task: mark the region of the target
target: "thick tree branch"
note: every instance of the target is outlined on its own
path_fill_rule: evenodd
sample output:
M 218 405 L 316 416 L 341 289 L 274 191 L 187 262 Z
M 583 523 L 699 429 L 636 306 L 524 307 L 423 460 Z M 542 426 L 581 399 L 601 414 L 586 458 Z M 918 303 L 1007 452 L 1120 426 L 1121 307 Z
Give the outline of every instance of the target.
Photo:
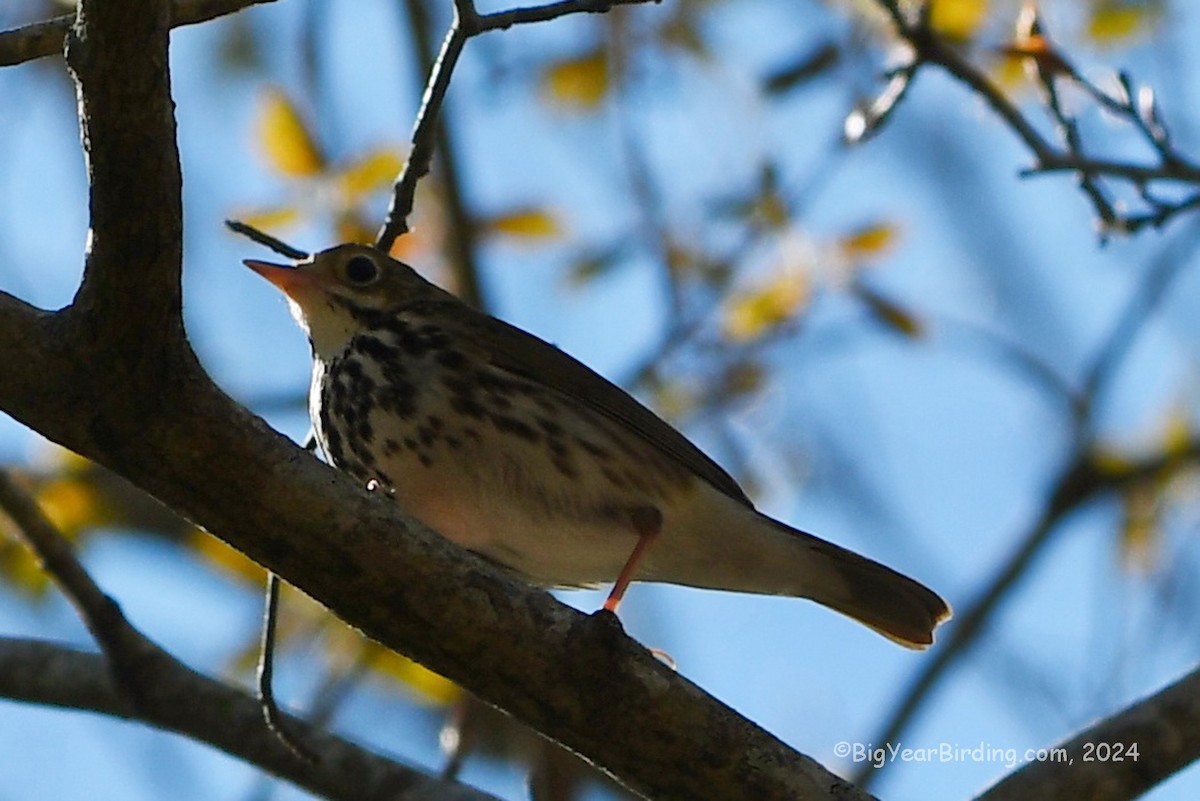
M 1139 796 L 1197 759 L 1200 754 L 1200 669 L 1115 716 L 1103 720 L 1057 746 L 1068 761 L 1047 760 L 1029 763 L 978 797 L 978 801 L 1073 801 L 1078 798 L 1093 801 L 1124 801 Z
M 100 345 L 124 353 L 116 378 L 140 384 L 137 372 L 144 366 L 152 369 L 169 354 L 183 355 L 180 277 L 182 226 L 179 164 L 167 52 L 171 5 L 163 0 L 138 0 L 115 5 L 82 1 L 66 47 L 67 62 L 78 87 L 80 118 L 89 183 L 90 237 L 83 281 L 71 310 L 86 317 Z
M 794 799 L 863 798 L 855 789 L 708 696 L 626 637 L 611 615 L 581 616 L 401 515 L 394 505 L 320 463 L 237 405 L 212 384 L 179 333 L 179 178 L 166 67 L 167 15 L 161 2 L 83 3 L 68 58 L 79 79 L 92 185 L 93 236 L 85 280 L 73 306 L 53 316 L 0 297 L 0 407 L 45 436 L 108 466 L 314 597 L 367 635 L 431 668 L 597 763 L 640 792 L 657 799 Z M 34 339 L 37 362 L 20 346 Z M 40 340 L 51 326 L 56 338 Z
M 294 717 L 289 719 L 291 726 L 318 749 L 323 758 L 315 765 L 296 759 L 264 725 L 257 700 L 248 693 L 193 671 L 161 650 L 154 688 L 135 708 L 115 685 L 104 656 L 49 642 L 0 637 L 0 696 L 17 701 L 94 712 L 147 723 L 212 746 L 273 773 L 317 795 L 341 801 L 494 801 L 493 796 L 457 783 L 434 778 L 383 757 Z
M 0 32 L 0 67 L 15 65 L 47 56 L 62 54 L 64 39 L 76 18 L 72 15 L 64 15 L 51 19 Z M 250 6 L 275 1 L 271 0 L 175 0 L 171 12 L 171 27 L 201 23 L 225 15 L 233 13 Z

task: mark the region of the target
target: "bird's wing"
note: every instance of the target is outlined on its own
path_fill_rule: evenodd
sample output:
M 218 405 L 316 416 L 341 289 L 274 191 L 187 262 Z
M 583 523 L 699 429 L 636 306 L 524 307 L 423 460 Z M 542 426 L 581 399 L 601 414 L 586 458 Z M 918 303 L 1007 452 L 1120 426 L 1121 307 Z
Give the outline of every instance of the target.
M 734 478 L 670 425 L 623 390 L 565 352 L 537 337 L 493 317 L 462 307 L 470 314 L 438 315 L 443 319 L 462 319 L 464 327 L 469 326 L 470 339 L 480 342 L 492 364 L 528 380 L 546 385 L 606 417 L 633 430 L 649 443 L 702 478 L 723 493 L 748 506 L 753 506 Z M 433 305 L 445 301 L 427 301 Z

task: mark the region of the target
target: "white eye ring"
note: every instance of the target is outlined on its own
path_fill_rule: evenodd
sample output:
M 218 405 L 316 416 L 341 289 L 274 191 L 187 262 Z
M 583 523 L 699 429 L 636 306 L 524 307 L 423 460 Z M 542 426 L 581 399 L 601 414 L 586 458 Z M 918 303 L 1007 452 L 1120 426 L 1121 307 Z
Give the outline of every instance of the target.
M 358 286 L 366 286 L 378 279 L 380 275 L 380 269 L 373 259 L 365 255 L 357 255 L 352 257 L 346 262 L 345 269 L 346 279 L 352 284 Z

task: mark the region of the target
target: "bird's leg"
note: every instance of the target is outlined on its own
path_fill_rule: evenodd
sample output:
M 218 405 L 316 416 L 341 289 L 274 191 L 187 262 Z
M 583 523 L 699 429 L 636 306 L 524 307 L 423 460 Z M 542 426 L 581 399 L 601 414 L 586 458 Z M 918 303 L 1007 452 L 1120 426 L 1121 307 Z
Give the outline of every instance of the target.
M 634 576 L 636 568 L 647 548 L 660 532 L 662 525 L 662 514 L 657 508 L 648 506 L 634 508 L 630 512 L 630 521 L 639 538 L 630 556 L 621 570 L 613 587 L 603 606 L 604 610 L 615 613 Z

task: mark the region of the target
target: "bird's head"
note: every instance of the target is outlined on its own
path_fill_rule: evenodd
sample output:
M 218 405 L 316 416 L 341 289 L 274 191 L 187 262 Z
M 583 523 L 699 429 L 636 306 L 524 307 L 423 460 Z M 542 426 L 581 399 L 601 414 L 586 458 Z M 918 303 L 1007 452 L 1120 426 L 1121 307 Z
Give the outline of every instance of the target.
M 393 314 L 406 303 L 432 297 L 450 297 L 441 290 L 418 275 L 413 269 L 370 246 L 354 244 L 343 244 L 321 252 L 295 264 L 285 265 L 246 259 L 245 264 L 280 289 L 287 296 L 294 317 L 307 334 L 317 355 L 328 360 L 340 353 L 354 335 L 382 316 Z

